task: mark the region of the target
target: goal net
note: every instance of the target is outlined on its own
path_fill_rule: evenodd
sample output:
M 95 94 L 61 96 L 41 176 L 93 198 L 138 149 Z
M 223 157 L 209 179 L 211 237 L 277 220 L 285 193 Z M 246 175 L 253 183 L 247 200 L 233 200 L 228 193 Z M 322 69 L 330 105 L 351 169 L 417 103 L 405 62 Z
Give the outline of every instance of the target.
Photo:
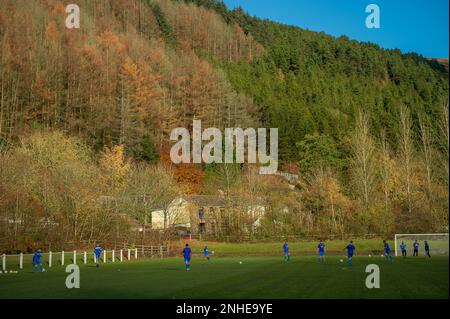
M 413 245 L 416 240 L 419 244 L 419 255 L 424 255 L 425 253 L 424 242 L 427 241 L 429 245 L 431 255 L 449 255 L 449 233 L 439 233 L 437 234 L 395 234 L 394 240 L 395 242 L 395 256 L 401 255 L 401 250 L 400 246 L 403 241 L 406 246 L 406 250 L 408 255 L 413 255 Z

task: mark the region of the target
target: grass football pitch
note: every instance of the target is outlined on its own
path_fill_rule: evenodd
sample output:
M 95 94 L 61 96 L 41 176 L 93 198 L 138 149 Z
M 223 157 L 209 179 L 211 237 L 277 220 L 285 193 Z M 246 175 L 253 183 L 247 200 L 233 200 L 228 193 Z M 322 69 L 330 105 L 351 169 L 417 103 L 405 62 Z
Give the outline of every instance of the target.
M 366 256 L 355 256 L 353 266 L 348 266 L 344 257 L 327 257 L 324 264 L 318 264 L 316 257 L 310 256 L 292 257 L 291 261 L 285 263 L 282 257 L 265 257 L 213 258 L 209 261 L 199 257 L 193 258 L 190 272 L 186 272 L 182 258 L 152 259 L 102 264 L 98 270 L 94 265 L 80 265 L 80 289 L 67 289 L 65 283 L 67 274 L 64 266 L 54 266 L 43 273 L 33 273 L 31 265 L 27 264 L 25 268 L 17 273 L 0 274 L 0 298 L 166 298 L 170 299 L 231 298 L 273 299 L 334 298 L 449 298 L 448 269 L 448 256 L 434 256 L 430 259 L 409 257 L 405 259 L 397 256 L 390 264 L 382 256 L 370 257 Z M 377 264 L 380 269 L 380 289 L 367 289 L 365 283 L 368 274 L 365 270 L 368 264 Z

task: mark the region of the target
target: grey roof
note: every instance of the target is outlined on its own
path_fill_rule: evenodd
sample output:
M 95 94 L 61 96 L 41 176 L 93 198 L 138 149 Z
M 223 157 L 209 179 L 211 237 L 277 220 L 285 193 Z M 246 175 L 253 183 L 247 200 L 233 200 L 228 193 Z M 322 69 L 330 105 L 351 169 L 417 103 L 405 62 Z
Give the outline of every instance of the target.
M 203 207 L 223 207 L 232 206 L 236 207 L 245 206 L 267 206 L 267 202 L 265 200 L 258 198 L 245 197 L 233 196 L 228 197 L 216 195 L 187 195 L 181 197 L 188 202 L 194 203 L 198 206 Z

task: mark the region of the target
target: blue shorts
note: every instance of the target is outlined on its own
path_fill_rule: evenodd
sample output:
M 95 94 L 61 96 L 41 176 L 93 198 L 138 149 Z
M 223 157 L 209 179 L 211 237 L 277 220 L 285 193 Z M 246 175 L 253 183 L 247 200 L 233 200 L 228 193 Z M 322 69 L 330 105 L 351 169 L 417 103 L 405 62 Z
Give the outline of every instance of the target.
M 352 258 L 353 256 L 353 252 L 352 254 L 348 254 L 348 258 Z
M 97 261 L 101 259 L 101 256 L 99 255 L 95 255 Z
M 186 262 L 190 262 L 191 258 L 192 257 L 184 257 L 185 264 Z
M 319 257 L 323 257 L 325 254 L 325 252 L 323 251 L 319 251 Z

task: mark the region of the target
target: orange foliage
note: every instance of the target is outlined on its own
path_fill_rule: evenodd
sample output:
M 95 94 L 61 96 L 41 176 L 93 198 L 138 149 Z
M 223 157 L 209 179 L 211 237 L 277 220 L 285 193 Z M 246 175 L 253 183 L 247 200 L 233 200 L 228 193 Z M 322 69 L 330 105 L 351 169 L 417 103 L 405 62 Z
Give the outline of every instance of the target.
M 125 46 L 113 32 L 109 31 L 103 31 L 97 38 L 98 41 L 103 50 L 113 48 L 118 52 L 121 53 L 125 48 Z
M 54 45 L 57 43 L 60 37 L 60 33 L 59 32 L 55 21 L 51 21 L 47 26 L 46 35 L 47 40 Z
M 160 163 L 171 167 L 174 169 L 177 182 L 181 187 L 182 192 L 185 194 L 198 194 L 202 188 L 205 175 L 203 169 L 199 166 L 195 164 L 173 164 L 170 158 L 170 148 L 165 148 L 161 151 L 160 158 Z

